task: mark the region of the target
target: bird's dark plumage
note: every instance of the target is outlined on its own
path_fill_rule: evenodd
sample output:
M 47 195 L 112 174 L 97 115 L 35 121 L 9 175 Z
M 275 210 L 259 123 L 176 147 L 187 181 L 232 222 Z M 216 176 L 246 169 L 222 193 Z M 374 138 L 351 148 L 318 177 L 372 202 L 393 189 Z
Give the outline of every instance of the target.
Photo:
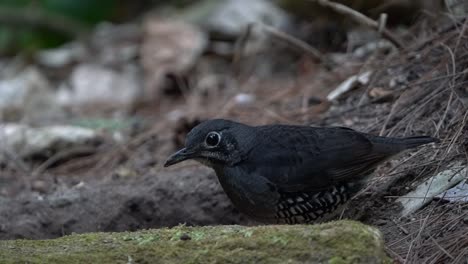
M 260 220 L 293 223 L 311 222 L 326 216 L 330 216 L 353 195 L 357 193 L 362 186 L 363 181 L 379 163 L 407 149 L 437 141 L 437 139 L 425 136 L 402 138 L 392 138 L 375 136 L 340 127 L 317 127 L 282 125 L 250 126 L 228 120 L 217 119 L 200 123 L 187 136 L 185 148 L 172 155 L 166 162 L 165 167 L 189 159 L 195 159 L 213 168 L 216 173 L 223 188 L 233 203 L 240 211 Z

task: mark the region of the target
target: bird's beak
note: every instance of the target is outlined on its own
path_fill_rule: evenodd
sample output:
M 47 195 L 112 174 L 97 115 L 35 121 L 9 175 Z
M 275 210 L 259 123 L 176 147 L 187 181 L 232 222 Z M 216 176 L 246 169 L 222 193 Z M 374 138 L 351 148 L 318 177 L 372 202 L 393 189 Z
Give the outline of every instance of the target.
M 181 149 L 170 156 L 166 161 L 164 165 L 164 167 L 167 167 L 183 161 L 194 157 L 194 152 L 188 151 L 187 148 L 183 148 Z

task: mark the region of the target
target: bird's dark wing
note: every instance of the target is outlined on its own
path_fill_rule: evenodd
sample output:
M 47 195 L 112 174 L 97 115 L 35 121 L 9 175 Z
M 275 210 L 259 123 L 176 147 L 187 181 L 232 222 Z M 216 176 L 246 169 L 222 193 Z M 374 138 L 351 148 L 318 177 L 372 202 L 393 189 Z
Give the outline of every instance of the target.
M 337 183 L 365 178 L 376 165 L 395 153 L 375 149 L 371 141 L 363 134 L 347 128 L 323 128 L 288 126 L 264 126 L 258 128 L 258 140 L 262 143 L 257 145 L 249 155 L 249 159 L 255 162 L 247 162 L 246 166 L 253 173 L 265 177 L 283 191 L 288 192 L 321 190 Z

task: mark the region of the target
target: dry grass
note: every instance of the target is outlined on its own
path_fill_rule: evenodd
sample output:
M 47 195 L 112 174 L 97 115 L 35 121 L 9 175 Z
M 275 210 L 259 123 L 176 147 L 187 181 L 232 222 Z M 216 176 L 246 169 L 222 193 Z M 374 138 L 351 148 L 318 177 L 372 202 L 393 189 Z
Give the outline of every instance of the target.
M 426 134 L 441 138 L 441 143 L 436 148 L 426 147 L 407 158 L 402 160 L 387 171 L 387 176 L 392 178 L 389 187 L 401 178 L 413 174 L 413 179 L 405 179 L 404 185 L 398 185 L 403 192 L 405 186 L 414 186 L 419 182 L 445 169 L 455 161 L 461 161 L 464 165 L 468 164 L 468 96 L 468 70 L 468 37 L 467 22 L 465 21 L 412 47 L 408 48 L 406 54 L 399 54 L 386 60 L 386 66 L 380 68 L 375 74 L 370 87 L 383 87 L 395 93 L 397 99 L 387 104 L 382 111 L 382 116 L 367 127 L 368 131 L 390 136 L 406 136 L 414 134 Z M 394 224 L 382 228 L 387 238 L 388 251 L 399 261 L 405 263 L 466 263 L 468 256 L 468 208 L 466 204 L 433 202 L 429 206 L 407 219 L 395 219 Z M 344 117 L 359 116 L 360 112 L 372 112 L 372 106 L 364 104 L 351 112 L 342 112 Z M 401 83 L 393 87 L 389 87 L 392 78 L 403 76 Z M 354 102 L 358 101 L 360 90 L 355 92 Z

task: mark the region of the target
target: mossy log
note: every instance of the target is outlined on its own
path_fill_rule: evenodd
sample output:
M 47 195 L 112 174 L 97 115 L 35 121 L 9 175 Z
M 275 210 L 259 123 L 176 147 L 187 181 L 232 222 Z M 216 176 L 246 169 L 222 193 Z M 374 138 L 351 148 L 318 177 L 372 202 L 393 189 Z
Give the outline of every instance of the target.
M 44 240 L 18 240 L 0 241 L 0 263 L 7 263 L 391 263 L 384 251 L 383 241 L 380 232 L 375 228 L 353 221 L 337 221 L 318 225 L 277 225 L 246 227 L 242 226 L 217 226 L 195 227 L 179 226 L 172 228 L 145 230 L 134 232 L 74 234 L 56 239 Z

